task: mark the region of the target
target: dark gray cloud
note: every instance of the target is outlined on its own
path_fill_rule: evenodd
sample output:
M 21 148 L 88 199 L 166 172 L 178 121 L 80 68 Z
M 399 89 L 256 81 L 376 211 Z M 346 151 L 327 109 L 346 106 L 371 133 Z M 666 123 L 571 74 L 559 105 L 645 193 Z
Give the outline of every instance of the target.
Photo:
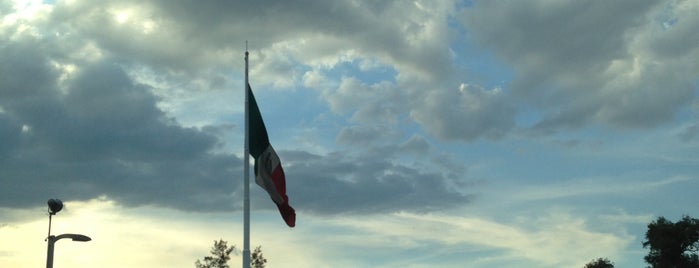
M 231 131 L 230 124 L 193 128 L 184 126 L 159 107 L 160 97 L 153 92 L 163 89 L 138 76 L 141 69 L 148 69 L 158 79 L 170 78 L 221 79 L 217 70 L 212 75 L 206 70 L 229 65 L 231 54 L 239 55 L 245 36 L 259 37 L 260 46 L 271 48 L 288 38 L 324 36 L 320 40 L 335 40 L 319 46 L 345 45 L 300 57 L 311 61 L 347 49 L 358 49 L 401 65 L 401 69 L 424 76 L 423 82 L 444 75 L 449 67 L 425 59 L 441 58 L 435 53 L 440 47 L 426 46 L 420 40 L 443 33 L 420 21 L 419 16 L 409 20 L 389 19 L 386 24 L 378 23 L 390 15 L 407 13 L 427 16 L 431 7 L 406 6 L 391 2 L 375 4 L 347 2 L 241 3 L 234 1 L 198 3 L 190 2 L 107 2 L 75 1 L 58 3 L 54 10 L 40 14 L 25 23 L 32 26 L 31 30 L 22 30 L 21 23 L 3 25 L 0 34 L 0 143 L 0 204 L 5 207 L 24 207 L 40 205 L 47 199 L 83 200 L 104 196 L 127 206 L 152 205 L 188 210 L 239 210 L 241 190 L 242 159 L 225 151 L 221 131 Z M 382 121 L 394 121 L 407 109 L 404 104 L 393 105 L 380 97 L 362 107 L 351 107 L 337 98 L 337 106 L 354 115 L 356 120 L 373 123 L 346 129 L 337 141 L 348 146 L 363 145 L 364 150 L 337 151 L 323 155 L 299 151 L 282 151 L 292 202 L 298 210 L 322 214 L 436 210 L 468 202 L 470 197 L 452 186 L 460 184 L 464 174 L 453 165 L 436 164 L 429 144 L 423 137 L 415 136 L 402 143 L 395 144 L 402 134 Z M 347 79 L 365 90 L 346 92 L 354 104 L 372 99 L 373 90 L 382 90 L 390 98 L 409 100 L 410 92 L 399 92 L 391 83 L 374 86 Z M 298 25 L 293 34 L 279 25 Z M 364 143 L 372 137 L 381 137 L 378 142 Z
M 679 38 L 688 32 L 688 28 L 696 28 L 698 20 L 688 11 L 697 9 L 692 4 L 684 3 L 666 4 L 654 1 L 624 1 L 585 3 L 574 1 L 549 2 L 545 1 L 476 1 L 473 7 L 464 9 L 461 20 L 473 39 L 513 67 L 515 77 L 508 89 L 520 105 L 535 108 L 543 117 L 533 128 L 546 132 L 601 123 L 622 128 L 638 128 L 653 127 L 672 119 L 678 109 L 685 106 L 693 98 L 697 67 L 690 59 L 698 56 L 696 42 Z
M 463 189 L 457 189 L 452 186 L 464 181 L 462 173 L 457 180 L 448 172 L 436 171 L 426 168 L 429 164 L 410 163 L 410 164 L 395 162 L 398 153 L 403 154 L 411 150 L 420 150 L 422 146 L 412 141 L 401 147 L 386 147 L 368 151 L 358 155 L 342 152 L 335 152 L 322 156 L 300 151 L 286 151 L 281 153 L 285 159 L 284 166 L 289 183 L 293 183 L 288 189 L 292 205 L 300 209 L 320 214 L 382 213 L 400 211 L 425 212 L 461 206 L 472 201 L 472 195 L 462 193 Z
M 252 67 L 258 81 L 284 87 L 295 87 L 309 70 L 318 71 L 344 60 L 368 60 L 391 67 L 397 74 L 383 83 L 372 83 L 346 76 L 325 97 L 335 112 L 352 114 L 357 123 L 395 120 L 398 115 L 408 113 L 429 132 L 445 139 L 469 141 L 479 138 L 499 138 L 512 130 L 516 109 L 533 110 L 542 117 L 532 126 L 543 133 L 599 123 L 625 128 L 652 127 L 672 119 L 678 107 L 686 105 L 693 96 L 696 66 L 691 60 L 699 53 L 690 33 L 699 22 L 691 15 L 692 5 L 681 2 L 665 4 L 648 1 L 597 3 L 591 5 L 568 1 L 556 3 L 540 2 L 478 1 L 456 13 L 456 5 L 450 1 L 426 2 L 383 1 L 379 4 L 368 1 L 302 1 L 209 1 L 205 3 L 182 1 L 59 2 L 47 18 L 36 23 L 63 53 L 57 53 L 58 62 L 69 61 L 88 55 L 102 55 L 154 69 L 159 78 L 188 82 L 194 79 L 215 85 L 230 76 L 228 71 L 242 68 L 240 61 L 244 40 L 250 40 L 255 62 Z M 480 106 L 481 114 L 464 108 L 456 100 L 444 97 L 455 85 L 464 82 L 455 71 L 453 57 L 457 53 L 449 42 L 454 31 L 450 24 L 458 16 L 468 35 L 513 69 L 515 78 L 493 107 Z M 461 107 L 441 112 L 438 107 L 454 107 Z
M 3 137 L 3 144 L 0 148 L 3 187 L 0 202 L 3 206 L 18 207 L 34 205 L 51 197 L 60 197 L 70 200 L 82 200 L 105 195 L 128 205 L 150 204 L 187 209 L 219 210 L 231 207 L 232 193 L 239 185 L 233 182 L 241 166 L 241 160 L 234 156 L 210 153 L 218 144 L 215 137 L 197 130 L 180 126 L 156 107 L 157 98 L 152 94 L 147 86 L 135 84 L 116 63 L 106 60 L 82 66 L 72 78 L 61 82 L 57 70 L 52 66 L 48 51 L 38 41 L 29 39 L 22 42 L 9 42 L 1 48 L 0 99 L 0 133 Z M 63 83 L 67 91 L 59 90 L 59 83 Z
M 50 41 L 39 38 L 28 38 L 20 42 L 8 42 L 0 50 L 3 71 L 0 75 L 0 132 L 4 142 L 0 148 L 3 186 L 0 195 L 0 204 L 5 207 L 24 207 L 40 205 L 48 198 L 58 197 L 67 200 L 83 200 L 104 196 L 127 206 L 152 205 L 188 210 L 222 210 L 239 209 L 241 166 L 242 161 L 237 156 L 218 152 L 222 143 L 213 133 L 229 126 L 212 126 L 199 129 L 184 127 L 156 106 L 159 100 L 153 93 L 151 86 L 138 83 L 124 71 L 128 65 L 107 54 L 96 60 L 75 61 L 74 70 L 69 73 L 57 66 L 54 57 L 61 49 L 50 46 Z M 406 155 L 423 155 L 421 159 L 429 159 L 430 146 L 422 137 L 413 137 L 401 144 L 376 146 L 361 152 L 338 152 L 322 155 L 299 151 L 283 152 L 283 162 L 289 179 L 291 200 L 298 210 L 322 214 L 343 213 L 375 213 L 397 211 L 428 211 L 462 204 L 469 201 L 469 196 L 450 188 L 451 181 L 461 179 L 452 172 L 435 171 L 430 163 L 404 163 Z
M 443 88 L 433 84 L 454 75 L 450 43 L 438 40 L 450 40 L 449 19 L 453 16 L 454 4 L 450 1 L 429 2 L 373 1 L 303 1 L 263 1 L 254 3 L 243 1 L 211 1 L 204 3 L 185 1 L 160 1 L 150 2 L 136 1 L 102 2 L 79 1 L 71 4 L 59 2 L 49 19 L 46 28 L 60 33 L 61 43 L 71 44 L 75 38 L 89 40 L 113 57 L 171 71 L 162 73 L 183 75 L 187 78 L 170 76 L 166 79 L 201 79 L 210 81 L 224 75 L 215 69 L 225 65 L 224 70 L 241 67 L 239 63 L 244 41 L 249 39 L 255 60 L 252 68 L 257 80 L 280 86 L 290 87 L 301 80 L 307 69 L 324 68 L 346 55 L 389 65 L 400 73 L 392 79 L 401 80 L 397 85 L 389 83 L 367 84 L 353 78 L 344 79 L 340 88 L 326 99 L 333 108 L 354 114 L 357 121 L 393 120 L 415 107 L 421 107 L 425 93 Z M 480 133 L 467 133 L 467 140 Z M 86 49 L 75 44 L 75 49 Z M 449 115 L 450 120 L 460 115 Z
M 202 2 L 180 1 L 129 1 L 107 2 L 77 1 L 73 3 L 58 2 L 45 27 L 68 36 L 88 38 L 112 53 L 160 67 L 196 73 L 209 68 L 214 64 L 230 66 L 233 59 L 238 60 L 244 48 L 244 41 L 249 39 L 252 51 L 263 51 L 274 50 L 276 45 L 305 40 L 304 46 L 298 49 L 296 56 L 307 62 L 330 56 L 336 56 L 338 52 L 354 50 L 397 63 L 404 68 L 413 70 L 426 76 L 439 76 L 449 73 L 449 62 L 448 45 L 438 42 L 421 42 L 430 38 L 446 38 L 447 30 L 429 19 L 436 11 L 443 12 L 451 7 L 450 3 L 425 5 L 407 5 L 400 1 L 384 1 L 380 3 L 369 1 L 327 1 L 302 0 L 298 1 L 212 1 Z M 275 63 L 280 63 L 277 57 L 266 59 Z

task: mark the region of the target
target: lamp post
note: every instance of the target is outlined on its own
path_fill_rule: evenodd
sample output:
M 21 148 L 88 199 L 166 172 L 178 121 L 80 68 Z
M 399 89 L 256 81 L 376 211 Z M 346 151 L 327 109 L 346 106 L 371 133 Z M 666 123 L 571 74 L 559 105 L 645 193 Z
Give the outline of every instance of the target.
M 87 236 L 78 234 L 60 234 L 62 235 L 54 236 L 52 235 L 48 237 L 47 261 L 47 268 L 52 268 L 53 266 L 54 245 L 56 241 L 57 241 L 64 238 L 71 238 L 72 240 L 73 241 L 86 242 L 91 240 L 91 238 Z
M 79 234 L 63 234 L 56 236 L 51 235 L 51 223 L 52 215 L 54 215 L 62 209 L 63 207 L 62 201 L 55 199 L 49 199 L 47 203 L 49 208 L 48 207 L 49 217 L 49 223 L 48 236 L 46 240 L 48 242 L 47 251 L 47 257 L 46 268 L 52 268 L 53 266 L 54 246 L 55 242 L 61 239 L 69 238 L 73 241 L 84 242 L 91 241 L 91 238 L 87 236 Z

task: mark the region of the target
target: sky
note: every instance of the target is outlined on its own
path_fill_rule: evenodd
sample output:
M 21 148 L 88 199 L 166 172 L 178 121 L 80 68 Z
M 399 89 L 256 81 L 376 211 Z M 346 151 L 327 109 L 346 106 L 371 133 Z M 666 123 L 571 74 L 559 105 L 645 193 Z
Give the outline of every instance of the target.
M 90 242 L 59 241 L 55 250 L 55 267 L 191 267 L 208 253 L 215 240 L 222 239 L 242 249 L 242 217 L 245 50 L 249 50 L 249 79 L 273 144 L 285 169 L 289 201 L 297 213 L 296 228 L 287 227 L 267 194 L 254 184 L 251 188 L 251 245 L 261 247 L 270 267 L 578 267 L 603 256 L 621 267 L 644 267 L 642 245 L 647 224 L 660 215 L 674 221 L 685 215 L 699 217 L 699 97 L 699 0 L 655 1 L 648 0 L 584 1 L 563 0 L 423 1 L 306 0 L 298 1 L 178 1 L 0 0 L 0 245 L 0 267 L 40 267 L 45 264 L 48 221 L 46 199 L 63 199 L 66 208 L 53 217 L 52 234 L 79 233 L 92 237 Z M 241 267 L 240 249 L 230 262 L 231 267 Z

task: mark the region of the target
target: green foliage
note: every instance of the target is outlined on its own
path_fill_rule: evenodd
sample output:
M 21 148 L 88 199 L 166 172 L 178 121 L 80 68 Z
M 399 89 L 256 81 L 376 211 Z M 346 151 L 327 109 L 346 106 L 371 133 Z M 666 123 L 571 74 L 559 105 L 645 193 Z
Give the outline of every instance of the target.
M 606 258 L 599 258 L 597 259 L 592 261 L 584 266 L 584 268 L 614 268 L 614 264 L 609 260 Z
M 198 260 L 194 263 L 196 268 L 229 268 L 228 262 L 230 259 L 230 254 L 235 251 L 235 245 L 228 246 L 226 241 L 221 239 L 217 241 L 214 241 L 214 245 L 210 251 L 211 255 L 203 258 L 203 263 L 202 260 Z M 253 251 L 251 255 L 250 263 L 252 268 L 264 268 L 268 260 L 262 255 L 261 246 L 257 246 Z
M 261 246 L 259 246 L 255 248 L 251 254 L 251 267 L 254 268 L 264 268 L 267 261 L 264 257 L 262 252 L 261 250 Z
M 699 267 L 699 256 L 696 254 L 699 249 L 699 220 L 685 215 L 681 220 L 675 223 L 664 218 L 660 217 L 648 225 L 648 229 L 646 233 L 646 239 L 643 243 L 643 248 L 650 247 L 650 252 L 644 258 L 647 263 L 653 268 L 682 268 Z
M 214 245 L 210 252 L 212 256 L 207 256 L 203 258 L 203 263 L 198 259 L 195 263 L 196 268 L 229 268 L 228 262 L 230 259 L 230 255 L 235 249 L 235 245 L 228 246 L 226 241 L 221 239 L 218 241 L 214 241 Z

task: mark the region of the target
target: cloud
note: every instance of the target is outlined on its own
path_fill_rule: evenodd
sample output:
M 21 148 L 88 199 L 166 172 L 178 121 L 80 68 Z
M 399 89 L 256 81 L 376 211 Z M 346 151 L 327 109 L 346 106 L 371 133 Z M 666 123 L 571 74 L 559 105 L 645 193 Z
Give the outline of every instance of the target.
M 672 119 L 679 107 L 686 105 L 693 95 L 696 67 L 690 59 L 698 52 L 694 42 L 685 38 L 698 21 L 690 13 L 697 8 L 694 3 L 676 2 L 663 5 L 648 1 L 628 5 L 624 2 L 598 3 L 590 6 L 572 2 L 551 3 L 537 2 L 527 3 L 479 2 L 455 12 L 456 4 L 450 1 L 430 2 L 387 1 L 380 4 L 358 1 L 309 1 L 261 2 L 252 4 L 223 1 L 200 3 L 161 1 L 144 3 L 135 1 L 96 3 L 88 1 L 59 2 L 37 13 L 31 24 L 34 31 L 53 44 L 61 56 L 55 60 L 62 63 L 108 56 L 121 62 L 154 69 L 158 79 L 188 81 L 225 81 L 229 74 L 221 70 L 242 69 L 240 62 L 244 40 L 249 39 L 253 57 L 252 72 L 261 86 L 292 88 L 302 85 L 318 86 L 319 79 L 334 67 L 347 62 L 384 66 L 395 71 L 394 77 L 378 84 L 350 74 L 324 85 L 325 99 L 336 112 L 352 114 L 356 119 L 395 120 L 396 114 L 413 113 L 412 119 L 431 133 L 443 139 L 470 141 L 480 138 L 498 138 L 513 130 L 513 117 L 531 109 L 541 116 L 530 127 L 545 133 L 566 128 L 573 128 L 600 123 L 622 128 L 652 127 Z M 454 18 L 459 19 L 469 36 L 513 68 L 515 78 L 504 90 L 502 101 L 482 105 L 483 111 L 500 111 L 499 118 L 466 110 L 448 96 L 461 75 L 455 67 L 454 57 L 460 53 L 453 44 Z M 439 120 L 426 120 L 426 116 L 437 114 L 436 108 L 443 104 L 461 107 L 440 112 Z M 460 117 L 480 121 L 468 127 Z M 219 82 L 212 82 L 200 88 L 220 87 Z M 422 103 L 423 99 L 431 99 L 432 103 Z M 293 24 L 294 32 L 286 29 Z
M 340 113 L 344 113 L 353 112 L 352 119 L 361 122 L 375 122 L 394 123 L 398 120 L 398 116 L 404 112 L 407 96 L 393 84 L 387 82 L 383 82 L 371 85 L 367 85 L 354 78 L 344 78 L 337 89 L 332 91 L 325 91 L 324 96 L 333 111 Z
M 645 179 L 645 180 L 636 179 L 633 184 L 629 184 L 627 180 L 619 181 L 619 177 L 611 178 L 589 178 L 572 181 L 560 182 L 544 185 L 535 185 L 521 186 L 516 189 L 511 189 L 512 192 L 507 195 L 517 203 L 527 203 L 533 201 L 546 201 L 578 197 L 591 197 L 603 195 L 623 196 L 626 195 L 636 195 L 647 192 L 658 191 L 660 188 L 675 184 L 690 183 L 697 180 L 694 178 L 682 175 L 677 175 L 672 177 L 664 178 Z
M 2 48 L 3 62 L 16 62 L 13 71 L 3 72 L 0 123 L 2 135 L 14 143 L 1 147 L 3 154 L 12 156 L 0 162 L 9 183 L 3 189 L 0 201 L 9 207 L 29 207 L 49 197 L 63 197 L 69 200 L 84 200 L 104 196 L 127 206 L 153 205 L 188 210 L 220 211 L 235 208 L 234 202 L 240 195 L 240 185 L 234 181 L 242 173 L 241 160 L 237 157 L 220 151 L 223 142 L 209 132 L 214 126 L 200 129 L 184 127 L 158 107 L 159 99 L 150 85 L 138 83 L 124 70 L 130 66 L 109 55 L 67 69 L 51 56 L 55 48 L 48 48 L 38 39 L 29 39 L 22 43 L 12 43 Z M 301 151 L 285 152 L 284 164 L 296 194 L 290 194 L 299 210 L 323 214 L 344 213 L 375 213 L 399 211 L 423 211 L 438 210 L 463 204 L 470 200 L 469 196 L 450 188 L 457 172 L 439 171 L 429 159 L 430 147 L 424 138 L 415 137 L 400 145 L 381 145 L 365 152 L 339 151 L 322 156 Z M 385 109 L 378 103 L 372 111 L 357 116 L 367 121 L 370 114 Z M 364 92 L 352 92 L 358 103 L 371 96 Z M 424 161 L 423 167 L 406 161 Z M 389 108 L 385 118 L 393 114 Z
M 616 261 L 624 250 L 633 247 L 634 239 L 625 228 L 601 231 L 594 227 L 630 221 L 636 224 L 647 223 L 651 216 L 630 215 L 622 211 L 602 215 L 599 223 L 570 212 L 553 209 L 534 214 L 513 212 L 505 221 L 482 217 L 471 211 L 466 214 L 450 212 L 414 213 L 404 212 L 375 215 L 358 214 L 317 217 L 306 214 L 303 218 L 304 223 L 291 230 L 281 228 L 283 224 L 276 212 L 255 211 L 252 226 L 253 237 L 252 246 L 260 245 L 270 264 L 294 263 L 300 266 L 329 265 L 387 267 L 495 267 L 521 267 L 523 263 L 533 267 L 580 267 L 594 257 L 605 256 Z M 117 267 L 147 265 L 151 267 L 170 267 L 185 263 L 191 263 L 207 254 L 213 240 L 221 238 L 241 248 L 242 244 L 242 221 L 230 220 L 241 216 L 227 212 L 206 213 L 198 212 L 186 212 L 143 206 L 135 208 L 124 207 L 107 199 L 100 198 L 81 202 L 66 202 L 66 209 L 53 218 L 52 233 L 82 233 L 94 239 L 87 243 L 64 243 L 57 249 L 63 252 L 55 265 Z M 44 236 L 48 219 L 34 208 L 21 211 L 32 216 L 28 219 L 0 228 L 0 235 L 16 242 L 0 244 L 0 263 L 20 267 L 41 265 L 45 248 Z M 241 262 L 237 254 L 229 263 L 234 267 Z
M 683 141 L 688 142 L 696 139 L 699 135 L 699 124 L 693 124 L 687 127 L 679 133 L 678 132 L 678 137 Z
M 361 125 L 353 125 L 342 128 L 337 136 L 336 140 L 338 144 L 354 146 L 366 146 L 380 144 L 384 143 L 390 140 L 400 139 L 402 135 L 398 130 L 394 129 L 387 125 L 373 125 L 363 124 Z
M 12 179 L 5 201 L 9 206 L 23 206 L 58 194 L 83 199 L 104 195 L 128 205 L 152 204 L 187 209 L 203 207 L 213 210 L 230 209 L 241 190 L 236 180 L 243 161 L 222 149 L 231 146 L 220 132 L 223 118 L 197 123 L 199 114 L 170 101 L 180 94 L 219 89 L 231 81 L 223 74 L 241 66 L 232 64 L 234 57 L 239 64 L 245 36 L 260 37 L 252 53 L 260 58 L 252 72 L 274 87 L 309 86 L 335 114 L 348 115 L 351 126 L 339 128 L 335 141 L 346 149 L 324 148 L 320 152 L 286 151 L 289 175 L 313 187 L 298 190 L 299 204 L 316 214 L 438 210 L 471 201 L 460 186 L 467 180 L 463 166 L 429 147 L 430 139 L 470 142 L 483 138 L 497 140 L 516 129 L 519 109 L 530 104 L 544 115 L 533 127 L 546 130 L 597 122 L 617 123 L 621 126 L 649 126 L 668 118 L 688 95 L 685 85 L 692 73 L 678 67 L 692 67 L 690 61 L 677 60 L 666 48 L 650 40 L 652 33 L 671 40 L 696 22 L 687 17 L 684 7 L 670 5 L 662 15 L 678 19 L 658 32 L 648 30 L 659 23 L 647 18 L 658 13 L 659 6 L 645 3 L 626 10 L 616 4 L 600 4 L 578 14 L 578 3 L 500 7 L 495 3 L 478 2 L 460 15 L 453 12 L 453 2 L 385 2 L 380 4 L 360 2 L 313 3 L 308 1 L 243 5 L 239 3 L 141 2 L 61 2 L 34 15 L 2 25 L 1 69 L 0 134 L 9 142 L 0 146 L 0 155 L 7 156 L 0 164 Z M 448 38 L 453 15 L 459 15 L 472 38 L 491 48 L 516 70 L 512 86 L 488 88 L 459 80 Z M 404 134 L 416 122 L 432 137 L 416 135 L 405 141 Z M 604 31 L 580 37 L 569 33 L 603 27 L 598 22 L 609 26 Z M 368 72 L 378 69 L 387 70 L 388 77 L 369 77 Z M 694 47 L 682 42 L 680 52 L 694 54 Z M 672 76 L 658 69 L 667 65 L 677 72 Z M 555 37 L 562 44 L 549 44 L 543 38 Z M 676 90 L 658 95 L 663 85 Z M 497 13 L 511 15 L 492 22 Z M 658 60 L 659 68 L 650 64 L 649 59 Z M 290 34 L 287 25 L 294 25 L 297 30 Z M 343 73 L 338 70 L 346 66 L 353 71 Z M 189 119 L 186 125 L 173 115 Z M 623 9 L 618 18 L 608 15 Z M 530 15 L 542 9 L 540 16 Z
M 395 71 L 395 77 L 379 83 L 367 82 L 353 76 L 343 77 L 336 82 L 338 88 L 324 89 L 324 98 L 335 112 L 352 114 L 357 122 L 395 121 L 398 115 L 414 111 L 423 117 L 416 121 L 431 132 L 450 139 L 472 140 L 480 136 L 501 136 L 509 128 L 504 121 L 511 120 L 509 115 L 491 125 L 478 124 L 477 128 L 484 128 L 483 132 L 469 128 L 466 133 L 456 133 L 462 129 L 445 130 L 443 126 L 449 125 L 456 126 L 463 125 L 463 120 L 455 121 L 462 113 L 458 110 L 448 110 L 447 117 L 432 124 L 423 118 L 440 103 L 423 104 L 421 100 L 431 94 L 434 101 L 443 101 L 432 92 L 443 90 L 442 82 L 454 79 L 453 52 L 449 46 L 450 32 L 449 22 L 455 5 L 451 1 L 429 2 L 410 2 L 390 1 L 379 4 L 367 2 L 343 1 L 306 1 L 260 2 L 253 5 L 224 1 L 201 3 L 177 2 L 139 2 L 97 3 L 77 1 L 73 3 L 58 3 L 48 20 L 47 29 L 60 33 L 61 43 L 72 44 L 81 39 L 90 40 L 100 52 L 124 62 L 146 65 L 159 71 L 159 75 L 166 79 L 186 81 L 193 79 L 216 80 L 222 75 L 217 69 L 242 68 L 233 64 L 242 52 L 244 39 L 250 41 L 253 60 L 251 72 L 261 86 L 268 84 L 278 88 L 292 88 L 302 84 L 317 85 L 324 72 L 342 63 L 356 61 L 364 71 L 367 66 L 383 66 Z M 285 28 L 293 24 L 293 34 Z M 489 109 L 493 111 L 503 106 L 497 106 Z
M 52 235 L 64 233 L 77 233 L 89 236 L 92 240 L 85 243 L 79 243 L 63 240 L 56 245 L 55 251 L 56 257 L 54 261 L 56 267 L 120 267 L 127 266 L 172 267 L 186 263 L 191 264 L 208 253 L 214 239 L 222 238 L 240 246 L 237 238 L 239 233 L 232 230 L 242 230 L 238 223 L 230 221 L 230 213 L 224 220 L 216 214 L 184 212 L 175 210 L 157 209 L 146 206 L 131 208 L 121 206 L 113 201 L 101 198 L 78 202 L 66 202 L 64 210 L 52 218 Z M 31 218 L 19 222 L 10 229 L 0 228 L 0 233 L 6 241 L 13 241 L 0 246 L 0 252 L 6 252 L 4 256 L 0 253 L 0 263 L 13 267 L 23 267 L 40 266 L 45 264 L 46 244 L 44 240 L 49 218 L 39 212 L 38 208 L 24 210 L 31 211 Z
M 249 40 L 253 51 L 292 48 L 293 56 L 303 62 L 311 62 L 334 55 L 339 51 L 355 49 L 365 54 L 373 54 L 385 60 L 397 62 L 406 68 L 430 75 L 441 73 L 433 70 L 446 70 L 448 66 L 448 54 L 439 51 L 445 48 L 444 43 L 423 41 L 445 38 L 447 30 L 443 15 L 449 12 L 451 2 L 406 4 L 399 1 L 388 1 L 380 4 L 365 2 L 343 1 L 263 1 L 252 3 L 221 1 L 199 3 L 180 1 L 158 1 L 146 3 L 134 1 L 95 3 L 88 1 L 58 2 L 50 18 L 51 28 L 74 35 L 91 38 L 101 47 L 123 58 L 135 58 L 150 65 L 191 71 L 214 64 L 230 65 L 232 60 L 242 54 L 245 39 Z M 424 61 L 428 58 L 441 59 L 442 62 Z M 294 31 L 287 31 L 290 25 L 294 26 Z
M 293 186 L 288 186 L 290 202 L 307 211 L 319 214 L 383 213 L 401 211 L 424 212 L 458 207 L 470 202 L 473 197 L 466 192 L 472 189 L 458 188 L 454 186 L 469 180 L 460 171 L 449 165 L 449 161 L 433 161 L 430 157 L 430 146 L 422 138 L 414 137 L 399 145 L 376 145 L 372 149 L 361 152 L 336 151 L 323 156 L 300 151 L 281 151 L 288 180 L 293 182 Z
M 52 196 L 63 196 L 81 200 L 107 195 L 128 205 L 154 204 L 185 209 L 225 209 L 216 204 L 229 204 L 231 190 L 237 187 L 229 180 L 240 168 L 240 160 L 232 155 L 210 153 L 219 145 L 215 137 L 199 130 L 181 127 L 156 107 L 157 99 L 147 86 L 134 83 L 117 64 L 107 60 L 80 66 L 70 78 L 62 79 L 45 46 L 28 38 L 25 42 L 11 42 L 1 48 L 3 67 L 9 69 L 0 75 L 0 105 L 3 111 L 0 115 L 0 132 L 10 144 L 2 146 L 0 152 L 6 156 L 0 163 L 6 183 L 0 200 L 5 206 L 26 207 Z M 6 63 L 16 63 L 11 69 Z
M 451 249 L 458 248 L 464 250 L 453 254 L 458 254 L 461 265 L 467 264 L 477 267 L 507 267 L 512 259 L 518 260 L 513 267 L 518 267 L 525 263 L 538 267 L 576 267 L 581 266 L 595 256 L 617 256 L 633 241 L 633 237 L 625 234 L 606 233 L 592 230 L 586 221 L 565 212 L 550 211 L 545 215 L 520 217 L 514 222 L 497 222 L 486 218 L 459 216 L 448 216 L 435 213 L 424 214 L 398 213 L 372 218 L 343 218 L 337 222 L 367 236 L 378 236 L 383 238 L 376 240 L 375 244 L 370 241 L 353 241 L 367 247 L 380 247 L 388 241 L 405 251 L 418 249 L 429 245 L 435 249 L 430 251 L 442 258 L 450 255 Z M 426 256 L 416 255 L 403 260 L 397 260 L 392 264 L 397 266 L 402 262 L 408 264 L 421 263 Z M 477 245 L 480 250 L 478 257 L 469 258 L 468 245 Z M 488 259 L 484 251 L 497 257 Z
M 697 57 L 696 42 L 679 38 L 687 32 L 687 27 L 696 28 L 698 20 L 686 12 L 697 9 L 696 3 L 685 2 L 665 5 L 652 1 L 631 1 L 601 2 L 590 5 L 572 1 L 551 3 L 547 1 L 522 2 L 510 1 L 478 1 L 471 7 L 464 9 L 460 19 L 472 38 L 485 48 L 492 51 L 514 69 L 515 77 L 510 86 L 511 92 L 526 107 L 532 107 L 542 112 L 543 116 L 533 128 L 546 131 L 574 128 L 601 123 L 620 128 L 642 128 L 653 127 L 672 119 L 679 108 L 687 105 L 694 95 L 693 89 L 696 78 L 697 66 L 688 59 Z M 667 19 L 659 19 L 669 16 L 675 23 L 667 29 Z M 678 48 L 669 49 L 667 44 L 672 44 Z
M 0 231 L 18 239 L 37 230 L 45 230 L 45 219 L 35 220 L 47 198 L 64 198 L 77 212 L 85 210 L 79 221 L 97 236 L 90 257 L 133 256 L 119 265 L 138 263 L 171 266 L 172 258 L 147 253 L 149 248 L 167 245 L 161 252 L 177 253 L 179 264 L 203 255 L 217 230 L 230 230 L 230 212 L 239 213 L 241 196 L 242 94 L 244 40 L 250 41 L 252 85 L 265 100 L 267 123 L 286 172 L 290 199 L 304 224 L 279 237 L 281 222 L 273 204 L 259 187 L 251 187 L 256 233 L 275 260 L 273 250 L 292 243 L 305 252 L 283 251 L 284 260 L 302 267 L 327 265 L 400 267 L 474 264 L 483 267 L 577 267 L 597 256 L 617 257 L 622 249 L 642 262 L 627 229 L 647 221 L 652 213 L 679 213 L 684 207 L 662 205 L 659 199 L 691 197 L 687 185 L 695 183 L 691 150 L 670 141 L 651 153 L 646 146 L 668 137 L 666 130 L 647 132 L 599 131 L 597 123 L 621 129 L 654 127 L 674 119 L 678 110 L 687 121 L 687 104 L 695 99 L 698 50 L 695 38 L 697 3 L 691 1 L 594 3 L 560 2 L 473 1 L 465 4 L 454 1 L 207 1 L 74 1 L 29 1 L 31 7 L 0 1 L 0 181 Z M 36 266 L 42 238 L 18 251 L 14 244 L 0 250 L 3 266 Z M 689 144 L 696 141 L 698 130 L 693 121 L 671 129 Z M 551 136 L 543 141 L 536 135 L 517 136 L 519 130 L 546 133 L 591 126 L 593 130 Z M 108 243 L 142 237 L 151 242 L 112 251 Z M 168 244 L 183 229 L 210 231 L 185 234 L 186 241 L 202 239 L 195 250 L 181 239 Z M 587 215 L 543 211 L 550 201 Z M 176 221 L 184 219 L 219 219 L 214 225 Z M 24 265 L 3 261 L 9 257 L 36 262 Z M 632 214 L 605 216 L 598 211 L 628 211 Z M 459 51 L 474 48 L 470 41 L 477 41 L 485 51 Z M 98 197 L 100 204 L 80 204 Z M 680 175 L 662 175 L 672 168 Z M 477 216 L 485 213 L 501 221 Z
M 465 84 L 461 84 L 458 90 L 435 90 L 428 93 L 423 106 L 417 108 L 411 112 L 411 117 L 425 126 L 438 137 L 449 140 L 459 140 L 470 141 L 482 137 L 493 139 L 502 138 L 514 125 L 514 109 L 508 104 L 506 95 L 498 88 L 487 90 L 479 86 Z

